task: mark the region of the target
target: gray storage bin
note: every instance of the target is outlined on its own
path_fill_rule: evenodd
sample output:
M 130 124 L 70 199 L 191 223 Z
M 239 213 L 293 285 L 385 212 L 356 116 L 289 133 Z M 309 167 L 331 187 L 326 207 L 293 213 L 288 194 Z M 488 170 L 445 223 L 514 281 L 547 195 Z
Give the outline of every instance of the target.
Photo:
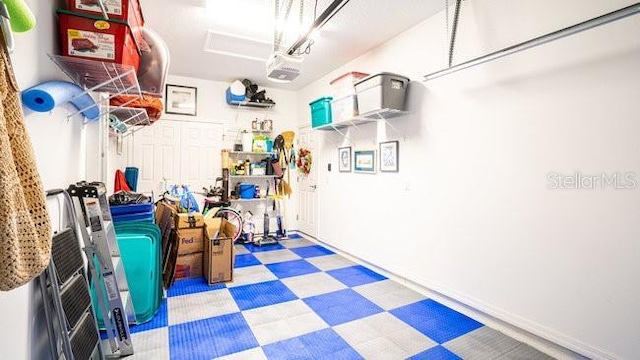
M 384 109 L 405 110 L 405 105 L 406 91 L 410 80 L 406 77 L 396 74 L 383 72 L 368 77 L 355 83 L 358 107 L 360 114 L 365 114 L 369 112 Z

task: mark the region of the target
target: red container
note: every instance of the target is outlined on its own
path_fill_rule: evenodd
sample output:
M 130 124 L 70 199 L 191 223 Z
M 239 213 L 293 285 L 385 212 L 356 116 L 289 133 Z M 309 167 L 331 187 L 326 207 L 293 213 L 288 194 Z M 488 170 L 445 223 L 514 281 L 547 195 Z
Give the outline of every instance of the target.
M 62 55 L 134 66 L 137 73 L 140 60 L 140 50 L 132 34 L 131 29 L 127 22 L 120 20 L 105 20 L 100 17 L 84 14 L 73 13 L 65 10 L 58 10 L 59 20 L 59 26 L 62 48 Z
M 141 29 L 144 25 L 144 19 L 139 1 L 137 0 L 102 0 L 107 12 L 107 16 L 111 19 L 122 20 L 128 23 L 137 42 L 141 50 L 149 50 L 144 40 Z M 103 17 L 102 12 L 97 0 L 67 0 L 68 10 L 73 12 L 87 14 L 99 17 Z

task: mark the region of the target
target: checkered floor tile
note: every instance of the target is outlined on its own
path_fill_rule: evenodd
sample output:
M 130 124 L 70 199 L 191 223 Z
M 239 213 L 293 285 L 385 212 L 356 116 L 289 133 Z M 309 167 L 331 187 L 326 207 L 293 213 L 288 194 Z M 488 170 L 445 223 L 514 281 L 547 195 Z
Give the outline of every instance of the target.
M 132 327 L 132 339 L 135 351 L 134 359 L 367 359 L 436 359 L 449 360 L 466 358 L 493 359 L 551 359 L 547 355 L 504 335 L 433 300 L 308 240 L 294 234 L 278 244 L 261 246 L 236 245 L 234 281 L 209 287 L 203 278 L 176 281 L 168 291 L 159 311 L 150 322 Z

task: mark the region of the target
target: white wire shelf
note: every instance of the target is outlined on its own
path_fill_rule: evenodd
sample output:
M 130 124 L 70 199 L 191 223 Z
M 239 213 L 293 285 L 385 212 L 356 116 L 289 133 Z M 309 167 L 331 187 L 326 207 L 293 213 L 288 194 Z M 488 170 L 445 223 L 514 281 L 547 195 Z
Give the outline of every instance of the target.
M 134 66 L 117 64 L 66 56 L 54 55 L 49 55 L 50 59 L 75 83 L 88 91 L 103 92 L 115 95 L 125 94 L 141 96 L 140 89 Z
M 227 104 L 234 106 L 252 108 L 264 108 L 262 109 L 269 108 L 275 106 L 275 103 L 264 103 L 245 101 L 247 100 L 243 101 L 228 101 Z
M 385 108 L 361 114 L 352 118 L 348 119 L 335 123 L 331 123 L 323 125 L 313 128 L 315 130 L 321 130 L 328 131 L 337 130 L 352 126 L 355 126 L 367 123 L 376 122 L 380 120 L 384 120 L 388 119 L 402 116 L 408 114 L 408 112 L 400 110 Z
M 133 66 L 98 61 L 66 56 L 54 55 L 49 54 L 50 59 L 75 83 L 85 90 L 79 97 L 91 92 L 104 93 L 109 95 L 101 101 L 106 102 L 117 96 L 124 95 L 130 97 L 120 106 L 103 105 L 102 107 L 109 110 L 100 112 L 100 117 L 115 115 L 125 126 L 126 130 L 111 127 L 111 134 L 126 136 L 132 134 L 143 126 L 151 125 L 152 123 L 145 109 L 128 107 L 126 106 L 143 97 L 140 88 L 135 69 Z M 76 112 L 66 117 L 71 118 L 94 106 L 84 109 L 80 109 Z

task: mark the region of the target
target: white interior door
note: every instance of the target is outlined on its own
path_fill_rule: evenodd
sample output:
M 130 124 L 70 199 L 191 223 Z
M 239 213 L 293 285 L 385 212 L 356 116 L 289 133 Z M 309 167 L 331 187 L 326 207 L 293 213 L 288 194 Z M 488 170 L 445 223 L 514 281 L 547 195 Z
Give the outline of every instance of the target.
M 299 230 L 314 237 L 317 237 L 318 211 L 317 213 L 318 203 L 317 195 L 318 173 L 321 165 L 317 162 L 312 162 L 311 172 L 307 175 L 302 175 L 299 180 L 298 213 L 297 217 L 298 221 Z M 317 133 L 310 128 L 302 128 L 298 138 L 298 148 L 303 147 L 309 149 L 314 156 L 314 160 L 318 160 L 317 147 Z
M 162 194 L 165 178 L 169 184 L 189 184 L 194 191 L 200 191 L 202 187 L 213 185 L 217 176 L 221 176 L 220 152 L 223 132 L 221 124 L 163 120 L 134 134 L 133 145 L 133 165 L 139 168 L 139 187 L 138 191 L 147 193 L 152 191 Z
M 135 133 L 133 141 L 133 163 L 139 170 L 138 192 L 149 193 L 153 191 L 158 194 L 163 192 L 163 179 L 167 179 L 168 183 L 176 183 L 180 181 L 180 123 L 169 121 L 160 121 L 152 126 L 147 127 Z
M 181 141 L 181 183 L 189 185 L 193 191 L 201 191 L 203 187 L 207 188 L 215 183 L 215 178 L 222 175 L 221 164 L 221 149 L 223 137 L 223 128 L 221 124 L 205 123 L 187 122 L 182 124 Z

